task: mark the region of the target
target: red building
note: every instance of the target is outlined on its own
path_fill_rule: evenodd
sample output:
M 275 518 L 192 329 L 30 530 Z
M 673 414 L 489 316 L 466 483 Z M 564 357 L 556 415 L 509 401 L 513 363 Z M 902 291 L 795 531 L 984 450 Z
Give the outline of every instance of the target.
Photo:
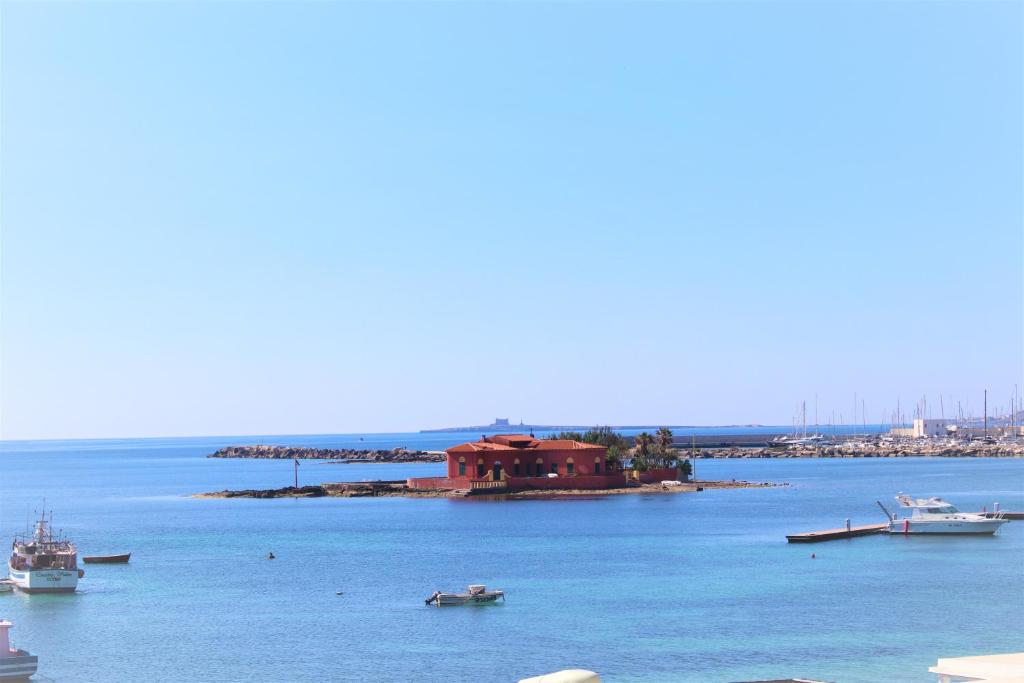
M 602 446 L 569 440 L 539 440 L 531 436 L 514 434 L 484 437 L 478 442 L 463 444 L 447 449 L 449 477 L 484 479 L 499 481 L 509 477 L 545 477 L 549 474 L 564 476 L 601 474 L 606 470 L 605 458 L 607 449 Z
M 626 486 L 626 474 L 606 462 L 607 449 L 603 446 L 568 440 L 537 439 L 530 435 L 503 434 L 488 437 L 484 435 L 479 441 L 455 446 L 447 450 L 447 477 L 419 478 L 409 479 L 408 484 L 411 488 L 484 490 L 491 489 L 602 489 Z M 649 473 L 662 479 L 675 477 L 675 469 L 667 472 Z

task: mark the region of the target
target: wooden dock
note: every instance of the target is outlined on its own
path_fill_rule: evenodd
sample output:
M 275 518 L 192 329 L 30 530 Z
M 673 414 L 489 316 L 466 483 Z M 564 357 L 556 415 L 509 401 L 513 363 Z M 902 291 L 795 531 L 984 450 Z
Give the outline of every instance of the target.
M 889 525 L 885 523 L 868 525 L 852 526 L 848 529 L 844 527 L 796 534 L 786 536 L 789 543 L 810 543 L 855 537 L 880 533 L 887 529 Z
M 1000 517 L 1009 520 L 1024 520 L 1024 512 L 1010 511 L 1001 511 L 999 512 L 982 512 L 978 513 L 990 518 Z

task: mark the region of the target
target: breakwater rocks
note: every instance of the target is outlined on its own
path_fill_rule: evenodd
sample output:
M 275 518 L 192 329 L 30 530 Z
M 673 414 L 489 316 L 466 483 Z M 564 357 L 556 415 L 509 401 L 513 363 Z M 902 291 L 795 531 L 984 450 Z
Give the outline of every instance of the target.
M 445 453 L 397 448 L 388 450 L 356 449 L 329 449 L 265 445 L 249 445 L 247 446 L 231 446 L 220 449 L 206 457 L 215 458 L 252 458 L 275 459 L 310 459 L 331 460 L 349 463 L 358 462 L 381 463 L 403 463 L 446 462 Z
M 966 442 L 962 444 L 935 444 L 910 442 L 893 444 L 866 442 L 856 442 L 832 445 L 810 446 L 791 446 L 787 448 L 748 448 L 698 449 L 695 454 L 698 458 L 886 458 L 909 457 L 949 457 L 953 458 L 974 457 L 1024 457 L 1024 441 L 990 444 L 974 442 Z
M 318 486 L 292 487 L 262 490 L 233 490 L 196 494 L 194 498 L 257 498 L 261 499 L 278 498 L 349 497 L 463 498 L 473 495 L 470 490 L 412 489 L 403 481 L 369 481 L 357 482 L 324 483 Z M 526 490 L 488 494 L 505 498 L 550 498 L 608 496 L 628 494 L 675 494 L 701 491 L 705 489 L 752 488 L 787 486 L 783 483 L 741 481 L 736 479 L 723 481 L 695 481 L 667 487 L 661 483 L 635 484 L 620 488 L 606 489 L 558 489 Z

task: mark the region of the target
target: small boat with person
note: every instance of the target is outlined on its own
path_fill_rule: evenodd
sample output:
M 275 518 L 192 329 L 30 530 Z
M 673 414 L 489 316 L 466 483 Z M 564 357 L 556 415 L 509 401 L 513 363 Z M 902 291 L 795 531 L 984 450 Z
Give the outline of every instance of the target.
M 915 499 L 908 495 L 900 494 L 896 498 L 902 507 L 909 510 L 909 515 L 901 519 L 895 514 L 890 515 L 888 532 L 892 534 L 993 534 L 1008 521 L 1000 512 L 991 516 L 984 514 L 962 512 L 948 502 L 940 498 Z
M 504 602 L 504 592 L 499 590 L 487 591 L 485 585 L 469 585 L 467 593 L 446 593 L 438 591 L 425 600 L 426 605 L 447 606 L 482 605 L 495 604 L 499 598 Z
M 86 556 L 82 558 L 84 563 L 104 563 L 108 564 L 115 563 L 128 563 L 131 555 L 131 553 L 124 553 L 126 554 L 103 556 Z

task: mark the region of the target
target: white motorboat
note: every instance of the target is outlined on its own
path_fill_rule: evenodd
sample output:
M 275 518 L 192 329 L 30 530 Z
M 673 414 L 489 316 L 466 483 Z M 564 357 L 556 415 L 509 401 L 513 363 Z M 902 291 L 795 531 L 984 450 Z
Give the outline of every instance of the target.
M 45 513 L 36 524 L 33 535 L 29 537 L 20 536 L 15 538 L 8 565 L 9 575 L 18 589 L 25 592 L 75 592 L 78 580 L 85 572 L 77 567 L 77 548 L 69 540 L 56 536 L 52 533 Z
M 15 584 L 13 580 L 9 578 L 0 579 L 0 593 L 13 591 Z
M 38 657 L 24 650 L 11 647 L 9 639 L 8 631 L 13 625 L 10 621 L 0 620 L 0 680 L 26 680 L 37 672 L 38 664 Z
M 504 601 L 504 591 L 487 591 L 485 585 L 469 585 L 467 593 L 446 593 L 437 591 L 425 601 L 427 605 L 433 604 L 439 607 L 444 606 L 481 605 L 495 604 L 499 598 Z
M 894 515 L 890 521 L 888 531 L 894 534 L 993 534 L 1008 520 L 1001 517 L 999 512 L 993 516 L 962 512 L 948 502 L 940 498 L 916 499 L 902 494 L 896 497 L 901 506 L 909 510 L 909 515 L 901 519 Z

